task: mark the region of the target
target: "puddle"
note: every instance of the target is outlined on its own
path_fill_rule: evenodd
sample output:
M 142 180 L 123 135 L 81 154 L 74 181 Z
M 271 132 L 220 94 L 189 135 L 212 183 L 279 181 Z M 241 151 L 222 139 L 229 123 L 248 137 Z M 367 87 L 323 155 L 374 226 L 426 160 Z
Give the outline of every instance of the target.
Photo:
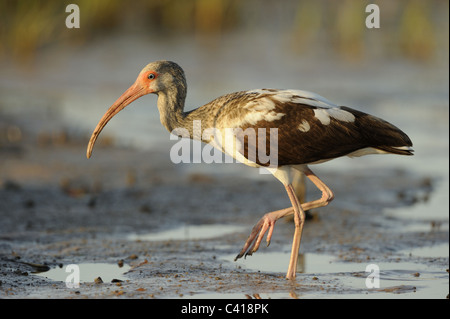
M 354 263 L 353 267 L 350 267 L 350 263 L 338 262 L 334 256 L 310 253 L 299 254 L 299 258 L 297 272 L 308 274 L 336 272 L 351 271 L 364 271 L 366 267 L 361 264 Z M 278 272 L 283 273 L 287 271 L 290 258 L 290 251 L 284 252 L 255 253 L 255 254 L 244 259 L 242 258 L 234 262 L 235 254 L 224 256 L 224 260 L 232 262 L 241 267 L 246 269 L 257 270 L 263 272 Z
M 449 203 L 448 196 L 450 187 L 449 187 L 449 179 L 444 179 L 435 185 L 435 190 L 432 192 L 428 201 L 417 203 L 411 206 L 385 209 L 383 213 L 387 216 L 396 218 L 401 220 L 428 221 L 441 222 L 448 231 L 449 211 Z
M 441 221 L 433 222 L 425 221 L 413 222 L 409 221 L 408 225 L 401 225 L 399 226 L 399 230 L 404 233 L 411 233 L 415 232 L 417 233 L 421 232 L 424 233 L 436 231 L 444 231 L 448 232 L 449 230 L 449 226 L 448 221 Z
M 79 275 L 80 283 L 94 282 L 96 278 L 100 277 L 104 283 L 110 283 L 113 279 L 124 280 L 128 280 L 124 274 L 130 269 L 130 265 L 124 265 L 120 268 L 117 264 L 99 263 L 83 263 L 79 264 L 74 264 L 79 267 Z M 48 271 L 39 273 L 33 273 L 35 275 L 47 278 L 56 281 L 61 281 L 66 282 L 66 279 L 74 273 L 74 269 L 67 266 L 53 268 Z
M 300 279 L 303 274 L 314 275 L 321 282 L 332 282 L 333 286 L 340 287 L 338 290 L 349 292 L 344 294 L 333 292 L 332 298 L 366 297 L 371 298 L 377 297 L 386 298 L 388 293 L 390 298 L 444 298 L 448 295 L 449 277 L 446 267 L 412 262 L 377 262 L 373 260 L 361 263 L 341 261 L 331 255 L 325 255 L 310 253 L 300 255 L 297 272 Z M 251 256 L 244 260 L 241 259 L 235 262 L 239 267 L 264 272 L 271 272 L 286 273 L 291 252 L 275 252 L 273 253 L 262 253 Z M 442 251 L 446 249 L 448 254 L 448 244 L 442 244 L 432 249 L 428 248 L 414 249 L 411 254 L 417 256 L 442 256 Z M 373 265 L 378 268 L 380 286 L 374 290 L 366 287 L 366 280 L 370 273 L 365 271 L 369 264 L 373 273 Z M 267 294 L 266 298 L 293 298 L 297 297 L 308 298 L 326 297 L 323 292 L 297 294 L 288 293 L 271 295 Z M 233 262 L 234 256 L 228 255 L 222 259 Z M 235 298 L 248 298 L 248 296 L 234 294 Z M 215 297 L 208 294 L 202 297 Z
M 230 225 L 222 225 L 184 225 L 176 228 L 158 232 L 147 234 L 133 234 L 127 237 L 130 240 L 154 241 L 177 240 L 190 240 L 207 239 L 226 236 L 235 233 L 240 232 L 245 230 L 246 228 L 242 226 Z
M 310 274 L 354 273 L 366 272 L 366 266 L 370 264 L 377 264 L 381 272 L 398 271 L 406 271 L 410 273 L 420 272 L 422 270 L 429 271 L 427 265 L 413 262 L 377 262 L 372 260 L 364 263 L 341 261 L 332 255 L 309 253 L 300 254 L 297 269 L 297 273 Z M 243 268 L 253 270 L 264 272 L 276 272 L 283 273 L 287 271 L 290 257 L 290 252 L 275 252 L 271 253 L 257 253 L 244 259 L 240 259 L 234 262 L 235 255 L 228 255 L 223 257 L 223 260 L 230 261 Z M 430 257 L 435 256 L 442 256 L 442 251 L 446 249 L 448 254 L 448 244 L 438 245 L 434 250 L 429 247 L 412 250 L 404 253 L 410 253 L 415 256 Z
M 425 247 L 413 248 L 401 251 L 401 252 L 411 256 L 421 257 L 432 258 L 448 258 L 449 256 L 449 243 L 444 243 L 442 244 Z

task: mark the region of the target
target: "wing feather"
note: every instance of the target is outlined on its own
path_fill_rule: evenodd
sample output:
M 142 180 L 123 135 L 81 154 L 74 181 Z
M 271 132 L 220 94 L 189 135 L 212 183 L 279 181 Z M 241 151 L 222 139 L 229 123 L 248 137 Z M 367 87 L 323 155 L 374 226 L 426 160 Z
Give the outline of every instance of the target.
M 321 96 L 307 91 L 293 90 L 259 89 L 255 90 L 238 92 L 224 96 L 212 102 L 221 107 L 215 108 L 214 127 L 221 129 L 231 128 L 237 131 L 236 138 L 238 142 L 237 151 L 246 158 L 250 158 L 262 166 L 268 166 L 267 156 L 277 152 L 278 166 L 314 163 L 347 155 L 366 148 L 372 148 L 393 154 L 411 155 L 411 141 L 407 135 L 395 126 L 377 117 L 346 107 L 339 107 Z M 277 129 L 277 141 L 271 138 L 270 129 Z

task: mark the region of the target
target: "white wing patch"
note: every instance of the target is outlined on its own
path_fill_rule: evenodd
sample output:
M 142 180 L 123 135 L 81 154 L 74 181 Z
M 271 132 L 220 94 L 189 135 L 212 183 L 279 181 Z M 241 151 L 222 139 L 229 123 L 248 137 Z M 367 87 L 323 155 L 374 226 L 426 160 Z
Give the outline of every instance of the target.
M 295 90 L 287 89 L 289 90 L 267 89 L 256 89 L 254 90 L 247 91 L 247 93 L 255 93 L 261 95 L 269 95 L 273 99 L 283 103 L 291 102 L 292 103 L 304 104 L 319 107 L 323 107 L 327 108 L 334 107 L 338 107 L 338 106 L 325 98 L 315 93 L 307 91 L 301 90 Z
M 254 125 L 258 122 L 263 120 L 269 122 L 281 119 L 285 115 L 284 113 L 280 113 L 273 111 L 275 108 L 275 103 L 271 99 L 266 97 L 251 101 L 243 107 L 249 111 L 245 115 L 239 122 L 237 126 L 239 126 L 242 124 L 247 124 Z
M 298 125 L 298 129 L 302 132 L 308 132 L 310 129 L 310 124 L 305 120 L 303 120 L 301 124 Z
M 314 114 L 317 119 L 324 125 L 329 125 L 331 121 L 331 117 L 337 120 L 345 122 L 354 122 L 355 118 L 355 116 L 351 113 L 347 111 L 341 109 L 337 107 L 334 107 L 330 108 L 322 108 L 314 109 Z
M 257 89 L 248 91 L 247 94 L 257 94 L 257 100 L 250 102 L 244 107 L 251 110 L 242 121 L 250 124 L 254 124 L 261 120 L 265 120 L 269 122 L 278 120 L 286 114 L 273 112 L 275 105 L 274 101 L 282 103 L 289 103 L 309 105 L 318 108 L 314 110 L 314 116 L 324 125 L 329 125 L 331 122 L 331 118 L 345 122 L 355 122 L 355 116 L 351 113 L 340 108 L 335 104 L 323 97 L 315 93 L 301 90 L 289 90 L 267 89 Z M 310 124 L 304 120 L 298 127 L 299 131 L 306 132 L 310 130 Z M 264 97 L 258 98 L 261 94 Z

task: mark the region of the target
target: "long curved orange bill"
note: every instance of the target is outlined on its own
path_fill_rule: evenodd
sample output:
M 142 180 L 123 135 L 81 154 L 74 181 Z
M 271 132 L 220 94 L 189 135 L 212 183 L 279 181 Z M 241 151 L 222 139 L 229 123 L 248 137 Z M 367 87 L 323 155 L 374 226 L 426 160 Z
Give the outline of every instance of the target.
M 107 111 L 100 120 L 97 125 L 91 136 L 87 149 L 87 158 L 90 158 L 93 150 L 94 145 L 99 135 L 102 130 L 111 119 L 118 113 L 128 105 L 140 97 L 148 93 L 142 85 L 138 84 L 137 80 L 133 85 L 122 94 Z

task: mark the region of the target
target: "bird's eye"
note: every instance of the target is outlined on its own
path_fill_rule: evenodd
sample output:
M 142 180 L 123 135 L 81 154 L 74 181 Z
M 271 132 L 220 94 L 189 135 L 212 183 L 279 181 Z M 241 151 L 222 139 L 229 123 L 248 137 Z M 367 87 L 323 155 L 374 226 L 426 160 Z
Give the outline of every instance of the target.
M 147 76 L 149 80 L 151 80 L 155 78 L 155 75 L 152 73 L 151 73 Z

